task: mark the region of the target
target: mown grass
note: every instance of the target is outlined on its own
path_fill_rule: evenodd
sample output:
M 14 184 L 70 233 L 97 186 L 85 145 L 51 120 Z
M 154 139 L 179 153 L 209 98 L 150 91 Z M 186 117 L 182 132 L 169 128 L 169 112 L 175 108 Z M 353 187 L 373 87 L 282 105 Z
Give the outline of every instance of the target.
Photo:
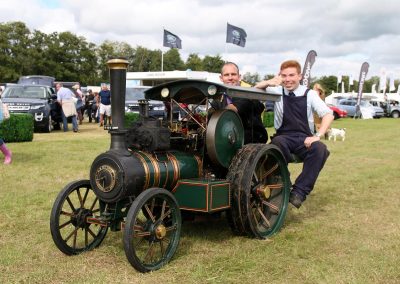
M 257 240 L 233 235 L 225 219 L 209 219 L 184 224 L 180 245 L 174 259 L 161 270 L 147 274 L 140 274 L 133 269 L 126 259 L 122 243 L 122 233 L 109 232 L 99 249 L 76 256 L 65 256 L 54 246 L 49 229 L 49 217 L 54 200 L 61 189 L 70 181 L 88 178 L 90 166 L 95 157 L 109 148 L 110 141 L 107 132 L 92 124 L 83 125 L 79 134 L 56 132 L 49 134 L 36 134 L 32 143 L 8 143 L 14 154 L 13 164 L 9 166 L 0 165 L 0 283 L 151 283 L 155 282 L 176 283 L 400 283 L 399 257 L 400 253 L 400 200 L 399 195 L 400 171 L 400 120 L 391 119 L 365 120 L 342 119 L 334 122 L 334 127 L 347 127 L 346 141 L 325 141 L 331 151 L 331 155 L 311 195 L 299 210 L 290 207 L 283 227 L 277 235 L 267 240 Z M 289 167 L 293 180 L 301 169 L 302 164 L 291 164 Z

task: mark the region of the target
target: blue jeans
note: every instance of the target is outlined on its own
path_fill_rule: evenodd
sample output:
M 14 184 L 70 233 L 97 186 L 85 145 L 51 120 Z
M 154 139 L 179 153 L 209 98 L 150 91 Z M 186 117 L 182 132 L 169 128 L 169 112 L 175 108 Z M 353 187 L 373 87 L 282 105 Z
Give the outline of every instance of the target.
M 67 117 L 64 114 L 64 112 L 62 112 L 63 126 L 63 128 L 64 132 L 68 131 Z M 78 126 L 76 116 L 74 116 L 76 115 L 72 116 L 72 123 L 73 129 L 74 131 L 78 131 Z

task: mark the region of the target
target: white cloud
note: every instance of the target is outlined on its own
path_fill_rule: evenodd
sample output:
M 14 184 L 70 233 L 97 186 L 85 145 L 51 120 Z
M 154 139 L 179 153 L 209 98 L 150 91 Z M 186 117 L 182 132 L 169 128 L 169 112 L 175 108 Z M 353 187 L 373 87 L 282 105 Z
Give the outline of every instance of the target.
M 366 0 L 328 0 L 319 2 L 310 0 L 297 1 L 283 0 L 224 1 L 220 0 L 155 0 L 151 1 L 133 0 L 59 0 L 56 5 L 46 6 L 46 0 L 15 0 L 11 2 L 0 0 L 0 22 L 15 21 L 23 21 L 31 30 L 36 29 L 48 33 L 68 30 L 97 44 L 107 39 L 112 40 L 124 41 L 135 47 L 139 45 L 152 49 L 162 49 L 162 27 L 178 35 L 183 41 L 182 57 L 186 58 L 189 53 L 197 53 L 201 56 L 221 54 L 224 60 L 236 61 L 241 67 L 242 72 L 257 72 L 261 75 L 276 73 L 282 60 L 291 58 L 299 60 L 302 65 L 309 49 L 317 50 L 318 56 L 312 71 L 313 76 L 336 75 L 340 70 L 357 78 L 361 65 L 365 60 L 370 63 L 369 77 L 378 75 L 380 68 L 384 67 L 394 73 L 396 78 L 400 77 L 400 56 L 398 51 L 400 47 L 400 18 L 397 14 L 399 5 L 397 0 L 370 1 Z M 246 47 L 242 48 L 231 44 L 225 44 L 227 22 L 245 29 L 248 35 Z

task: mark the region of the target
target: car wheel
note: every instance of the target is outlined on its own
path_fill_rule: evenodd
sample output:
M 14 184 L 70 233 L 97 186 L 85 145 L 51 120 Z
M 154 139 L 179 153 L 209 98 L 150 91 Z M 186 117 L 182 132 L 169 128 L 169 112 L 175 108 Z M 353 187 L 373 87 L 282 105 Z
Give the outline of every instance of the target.
M 399 118 L 400 116 L 400 112 L 396 111 L 394 111 L 391 113 L 391 117 L 394 118 Z
M 340 118 L 340 117 L 337 112 L 332 113 L 334 114 L 334 120 L 336 120 Z
M 44 127 L 43 128 L 44 132 L 46 133 L 50 133 L 52 130 L 52 120 L 51 115 L 49 115 L 46 123 Z

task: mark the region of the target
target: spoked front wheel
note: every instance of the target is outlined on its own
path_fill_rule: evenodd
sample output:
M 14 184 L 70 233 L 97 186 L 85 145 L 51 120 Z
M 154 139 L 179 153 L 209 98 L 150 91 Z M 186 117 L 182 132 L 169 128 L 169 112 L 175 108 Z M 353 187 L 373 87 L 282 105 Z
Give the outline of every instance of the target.
M 87 218 L 92 216 L 96 213 L 100 212 L 100 206 L 99 201 L 92 189 L 89 180 L 79 180 L 70 183 L 62 189 L 55 201 L 51 212 L 50 223 L 50 229 L 53 240 L 58 248 L 64 253 L 68 255 L 74 255 L 94 248 L 100 245 L 106 235 L 108 228 L 95 224 L 88 223 Z
M 129 261 L 134 268 L 141 272 L 147 272 L 156 270 L 168 263 L 175 253 L 179 243 L 181 230 L 181 213 L 175 198 L 168 190 L 157 188 L 150 188 L 141 193 L 134 201 L 131 206 L 127 215 L 123 238 L 125 253 Z
M 247 144 L 236 154 L 229 169 L 227 179 L 231 181 L 232 195 L 232 206 L 228 215 L 231 227 L 234 232 L 241 235 L 246 234 L 250 236 L 263 239 L 268 237 L 277 232 L 282 225 L 286 214 L 290 189 L 290 181 L 289 174 L 285 160 L 280 150 L 276 146 L 268 144 Z

